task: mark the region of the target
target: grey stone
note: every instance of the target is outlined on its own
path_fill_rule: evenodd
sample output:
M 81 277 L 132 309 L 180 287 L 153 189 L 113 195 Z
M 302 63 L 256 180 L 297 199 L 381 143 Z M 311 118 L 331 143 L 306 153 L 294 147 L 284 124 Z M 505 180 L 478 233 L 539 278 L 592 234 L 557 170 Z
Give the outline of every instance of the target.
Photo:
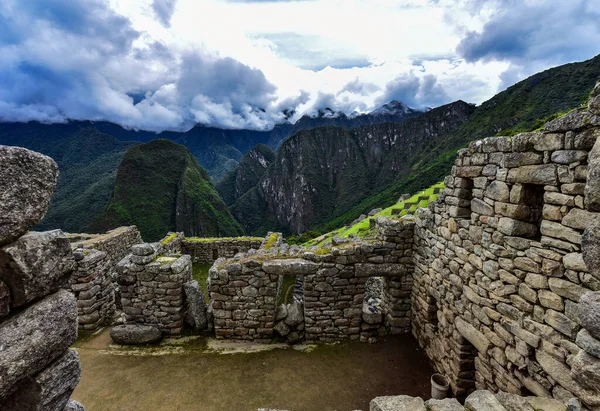
M 60 229 L 46 232 L 31 232 L 21 237 L 13 243 L 0 247 L 0 278 L 9 288 L 11 296 L 11 305 L 16 308 L 31 301 L 52 293 L 65 286 L 75 265 L 69 240 Z
M 177 274 L 182 272 L 185 270 L 189 270 L 191 273 L 192 265 L 191 256 L 189 255 L 184 255 L 180 257 L 177 260 L 171 264 L 171 268 L 172 272 Z
M 155 253 L 155 250 L 150 243 L 142 243 L 140 244 L 136 244 L 131 247 L 131 250 L 132 254 L 139 256 L 147 256 L 151 255 Z
M 507 217 L 503 217 L 499 219 L 498 225 L 498 229 L 501 233 L 509 236 L 524 237 L 533 237 L 537 234 L 538 230 L 537 226 L 532 224 L 517 220 L 512 219 Z
M 10 292 L 7 286 L 1 280 L 0 282 L 0 320 L 5 316 L 9 314 L 10 310 Z
M 584 260 L 585 264 L 591 273 L 596 277 L 600 277 L 600 225 L 596 225 L 587 227 L 583 234 L 581 243 L 583 260 Z
M 461 318 L 457 316 L 455 323 L 457 329 L 461 335 L 477 348 L 478 351 L 482 353 L 487 353 L 487 350 L 491 347 L 491 343 L 487 337 L 470 324 L 465 321 Z
M 355 266 L 355 275 L 358 277 L 371 277 L 378 276 L 391 277 L 395 277 L 400 276 L 406 273 L 406 267 L 401 264 L 380 264 L 360 263 L 356 263 Z
M 595 339 L 600 339 L 600 292 L 588 292 L 583 294 L 579 300 L 578 310 L 580 323 Z
M 67 404 L 72 393 L 80 380 L 81 368 L 78 355 L 75 351 L 67 350 L 64 354 L 42 371 L 24 383 L 11 395 L 4 402 L 0 401 L 0 408 L 8 410 L 33 411 L 59 410 L 63 410 Z
M 208 327 L 208 320 L 206 314 L 206 307 L 205 298 L 196 279 L 187 282 L 183 285 L 183 289 L 185 297 L 185 304 L 186 308 L 184 318 L 185 322 L 191 327 L 197 331 L 204 330 Z
M 425 402 L 419 397 L 412 397 L 404 395 L 397 396 L 386 396 L 374 398 L 370 403 L 370 411 L 426 411 Z
M 600 214 L 590 212 L 577 208 L 573 208 L 566 214 L 562 220 L 562 224 L 568 227 L 583 230 L 589 227 L 596 225 L 600 225 Z
M 277 321 L 282 320 L 286 318 L 288 313 L 287 312 L 287 308 L 285 304 L 281 304 L 278 308 L 275 317 L 275 321 Z
M 588 176 L 586 181 L 585 194 L 585 209 L 592 212 L 600 212 L 600 139 L 597 139 L 588 157 Z
M 501 404 L 508 411 L 534 411 L 534 409 L 529 403 L 526 398 L 521 396 L 505 392 L 498 392 L 495 396 Z
M 587 272 L 589 271 L 586 265 L 581 253 L 568 253 L 563 258 L 563 263 L 566 269 L 576 271 L 582 271 Z
M 69 401 L 63 411 L 85 411 L 85 407 L 82 404 L 75 400 L 69 400 Z
M 426 407 L 428 411 L 464 411 L 464 408 L 460 404 L 456 398 L 448 398 L 440 400 L 436 399 L 430 399 L 425 402 Z
M 560 401 L 556 399 L 539 397 L 527 397 L 528 403 L 532 406 L 534 410 L 539 411 L 537 410 L 546 411 L 567 411 L 566 406 Z
M 558 278 L 553 277 L 548 279 L 548 283 L 551 291 L 561 296 L 569 299 L 575 302 L 578 302 L 582 295 L 588 291 L 588 290 L 580 286 L 569 281 Z
M 553 152 L 551 158 L 552 162 L 563 164 L 568 164 L 576 162 L 583 161 L 587 158 L 587 151 L 579 150 L 558 150 Z
M 506 411 L 506 410 L 490 391 L 484 390 L 479 390 L 474 392 L 467 397 L 465 401 L 465 408 L 470 411 Z
M 58 178 L 58 166 L 51 158 L 36 152 L 19 147 L 0 146 L 0 245 L 12 242 L 24 234 L 32 227 L 36 225 L 41 221 L 47 210 Z
M 287 306 L 287 316 L 285 320 L 284 319 L 285 323 L 291 326 L 295 326 L 299 324 L 304 321 L 303 305 L 296 303 L 292 303 Z
M 598 82 L 595 87 L 591 94 L 590 98 L 588 102 L 588 110 L 592 113 L 596 115 L 600 115 L 600 82 Z
M 494 214 L 494 208 L 490 205 L 486 203 L 482 200 L 477 198 L 475 198 L 471 200 L 471 208 L 472 212 L 477 213 L 482 215 L 493 216 Z
M 160 330 L 155 326 L 135 324 L 126 324 L 117 326 L 111 328 L 110 335 L 114 342 L 118 344 L 129 345 L 148 344 L 155 343 L 161 340 L 162 336 Z
M 276 259 L 274 260 L 269 260 L 264 262 L 262 267 L 265 272 L 269 274 L 284 275 L 306 275 L 313 274 L 318 270 L 318 265 L 314 262 L 302 259 Z
M 557 172 L 556 165 L 548 164 L 542 165 L 534 165 L 526 166 L 510 169 L 508 173 L 507 180 L 510 183 L 532 184 L 555 185 L 557 184 Z
M 600 340 L 596 339 L 585 329 L 581 329 L 577 335 L 576 340 L 576 344 L 584 350 L 589 354 L 594 356 L 600 359 Z
M 587 353 L 586 351 L 581 350 L 574 358 L 571 364 L 571 376 L 581 384 L 592 390 L 600 392 L 600 359 Z
M 77 310 L 75 297 L 67 291 L 60 290 L 14 315 L 0 325 L 0 348 L 2 352 L 0 358 L 0 399 L 10 395 L 16 388 L 16 384 L 28 378 L 33 378 L 49 364 L 62 355 L 77 339 Z
M 279 321 L 281 322 L 276 323 L 274 327 L 273 327 L 276 332 L 280 335 L 284 337 L 288 335 L 290 333 L 291 329 L 284 321 Z

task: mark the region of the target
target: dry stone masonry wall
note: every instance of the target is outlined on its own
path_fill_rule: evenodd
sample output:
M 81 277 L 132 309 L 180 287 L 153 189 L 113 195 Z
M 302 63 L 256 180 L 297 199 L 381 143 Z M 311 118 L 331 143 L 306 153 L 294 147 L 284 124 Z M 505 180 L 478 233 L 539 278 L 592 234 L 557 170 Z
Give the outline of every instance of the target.
M 476 387 L 519 394 L 531 393 L 541 397 L 553 397 L 562 401 L 576 396 L 590 409 L 600 409 L 600 364 L 597 326 L 600 322 L 598 307 L 600 285 L 598 229 L 592 227 L 600 221 L 600 173 L 600 112 L 597 107 L 600 91 L 598 85 L 588 109 L 580 109 L 547 124 L 544 131 L 480 140 L 460 152 L 450 176 L 445 179 L 446 189 L 430 210 L 421 210 L 416 221 L 413 298 L 413 332 L 438 370 L 450 378 L 452 392 L 462 398 Z
M 69 398 L 79 381 L 81 369 L 77 353 L 68 349 L 77 339 L 77 309 L 75 296 L 61 288 L 67 285 L 75 264 L 68 238 L 59 230 L 41 233 L 26 233 L 33 226 L 39 222 L 45 213 L 57 179 L 58 168 L 50 158 L 21 148 L 0 146 L 0 410 L 57 410 L 84 409 L 81 405 Z
M 244 253 L 252 249 L 259 249 L 264 239 L 256 237 L 239 237 L 237 238 L 186 238 L 182 240 L 182 252 L 191 256 L 194 263 L 211 264 L 220 258 L 231 258 L 240 253 Z

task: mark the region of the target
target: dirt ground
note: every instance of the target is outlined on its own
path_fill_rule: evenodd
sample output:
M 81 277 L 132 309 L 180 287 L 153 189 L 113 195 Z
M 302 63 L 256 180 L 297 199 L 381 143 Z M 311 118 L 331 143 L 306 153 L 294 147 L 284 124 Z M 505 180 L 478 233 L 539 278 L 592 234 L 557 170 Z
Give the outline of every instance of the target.
M 225 354 L 206 348 L 206 340 L 200 339 L 178 346 L 164 346 L 154 349 L 121 349 L 110 346 L 110 336 L 106 332 L 77 344 L 83 371 L 81 381 L 72 397 L 83 403 L 88 411 L 184 410 L 221 411 L 255 410 L 259 408 L 273 408 L 293 411 L 368 410 L 370 400 L 376 396 L 404 394 L 429 398 L 429 378 L 432 371 L 422 351 L 410 336 L 390 337 L 373 344 L 349 343 L 312 347 L 302 352 L 291 348 L 249 353 Z

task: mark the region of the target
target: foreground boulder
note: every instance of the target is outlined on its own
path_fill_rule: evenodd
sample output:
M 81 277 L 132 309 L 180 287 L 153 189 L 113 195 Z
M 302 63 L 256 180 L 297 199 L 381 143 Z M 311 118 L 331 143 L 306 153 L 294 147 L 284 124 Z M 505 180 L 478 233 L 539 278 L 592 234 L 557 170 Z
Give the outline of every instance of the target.
M 80 379 L 81 373 L 81 368 L 78 355 L 75 351 L 68 350 L 65 354 L 52 363 L 52 364 L 22 386 L 2 404 L 8 409 L 34 411 L 57 410 L 63 410 L 69 401 L 70 396 L 76 387 Z
M 122 325 L 111 328 L 110 335 L 114 342 L 118 344 L 129 345 L 151 344 L 160 341 L 162 337 L 160 330 L 156 327 L 147 325 L 131 324 L 125 324 L 127 325 Z
M 58 165 L 49 157 L 20 147 L 0 146 L 0 245 L 12 242 L 24 234 L 32 227 L 39 223 L 47 211 L 58 177 Z
M 52 293 L 65 286 L 71 273 L 75 267 L 75 262 L 72 255 L 70 242 L 60 229 L 46 232 L 31 232 L 21 237 L 13 243 L 0 247 L 0 280 L 7 284 L 10 290 L 11 300 L 11 306 L 18 307 L 39 298 Z
M 62 356 L 77 339 L 77 310 L 75 297 L 69 292 L 61 290 L 32 305 L 27 309 L 13 316 L 0 325 L 0 380 L 0 399 L 7 397 L 16 389 L 17 385 L 32 379 L 50 363 Z

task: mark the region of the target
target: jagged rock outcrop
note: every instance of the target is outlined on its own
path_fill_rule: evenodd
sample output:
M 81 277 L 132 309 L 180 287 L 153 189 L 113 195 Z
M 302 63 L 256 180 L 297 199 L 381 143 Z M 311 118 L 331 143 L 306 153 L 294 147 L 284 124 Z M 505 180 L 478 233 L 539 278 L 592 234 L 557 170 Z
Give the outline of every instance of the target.
M 233 218 L 215 190 L 205 170 L 200 167 L 195 159 L 185 147 L 166 140 L 155 140 L 132 148 L 125 154 L 119 168 L 111 200 L 104 213 L 92 226 L 94 231 L 103 232 L 119 226 L 136 224 L 145 241 L 157 241 L 168 231 L 179 231 L 191 236 L 232 236 L 242 234 L 243 230 Z
M 52 159 L 41 154 L 19 147 L 0 146 L 0 194 L 0 245 L 6 244 L 15 240 L 27 232 L 29 228 L 39 223 L 45 214 L 51 199 L 58 177 L 58 167 Z

